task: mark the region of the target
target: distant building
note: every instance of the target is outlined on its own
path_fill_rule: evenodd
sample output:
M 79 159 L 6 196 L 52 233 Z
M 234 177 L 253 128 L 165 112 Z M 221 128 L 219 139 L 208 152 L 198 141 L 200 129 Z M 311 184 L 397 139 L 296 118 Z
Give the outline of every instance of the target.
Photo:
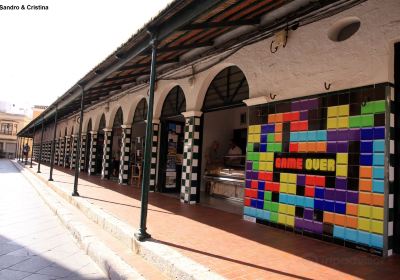
M 12 158 L 16 156 L 17 148 L 17 133 L 26 125 L 30 122 L 31 118 L 25 115 L 0 112 L 0 157 L 5 157 Z M 28 141 L 29 145 L 31 146 L 31 141 Z
M 32 109 L 32 114 L 33 114 L 32 118 L 34 119 L 39 116 L 42 112 L 48 108 L 48 106 L 36 105 L 34 105 Z

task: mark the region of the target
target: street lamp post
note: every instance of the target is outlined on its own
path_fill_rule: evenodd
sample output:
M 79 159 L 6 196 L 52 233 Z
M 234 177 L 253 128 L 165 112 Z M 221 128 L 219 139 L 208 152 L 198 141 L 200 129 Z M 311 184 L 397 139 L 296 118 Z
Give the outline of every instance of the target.
M 77 153 L 75 161 L 75 169 L 74 186 L 72 194 L 72 196 L 79 196 L 78 189 L 78 181 L 80 166 L 81 145 L 81 138 L 83 122 L 84 99 L 84 90 L 83 86 L 78 84 L 81 90 L 81 102 L 79 128 L 78 136 L 77 141 Z
M 53 137 L 51 149 L 50 169 L 49 181 L 53 181 L 53 176 L 54 160 L 55 146 L 55 142 L 57 126 L 57 121 L 58 109 L 58 105 L 56 105 L 56 108 L 54 122 L 54 126 Z

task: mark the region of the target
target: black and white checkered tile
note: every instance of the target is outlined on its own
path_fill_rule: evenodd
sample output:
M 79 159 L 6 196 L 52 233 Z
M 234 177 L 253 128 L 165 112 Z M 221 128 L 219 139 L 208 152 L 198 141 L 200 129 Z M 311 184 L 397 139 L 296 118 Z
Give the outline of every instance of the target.
M 63 167 L 69 167 L 70 159 L 70 151 L 71 137 L 69 136 L 65 136 L 65 147 L 64 158 L 64 162 Z
M 118 180 L 119 184 L 124 184 L 124 185 L 128 184 L 129 179 L 128 174 L 129 176 L 129 162 L 130 158 L 131 142 L 131 133 L 132 131 L 131 126 L 122 125 L 122 139 L 120 163 L 119 170 L 119 178 Z
M 157 168 L 158 156 L 158 148 L 159 140 L 158 142 L 159 136 L 159 128 L 160 126 L 158 122 L 153 122 L 152 141 L 152 153 L 150 168 L 150 173 L 149 190 L 151 191 L 155 191 L 156 187 L 156 182 L 157 176 L 156 172 Z
M 95 170 L 96 164 L 96 160 L 97 142 L 97 132 L 95 131 L 90 131 L 91 137 L 89 145 L 90 145 L 89 149 L 89 154 L 88 173 L 90 175 L 94 175 L 96 168 Z
M 111 136 L 112 132 L 111 129 L 104 129 L 104 141 L 103 154 L 102 167 L 101 178 L 104 179 L 106 178 L 109 179 L 109 173 L 111 157 Z
M 84 171 L 85 167 L 85 163 L 87 159 L 86 160 L 85 154 L 86 156 L 86 150 L 87 134 L 85 133 L 81 135 L 80 155 L 79 169 L 80 171 Z
M 71 160 L 70 169 L 74 169 L 76 164 L 77 152 L 77 135 L 72 135 L 71 138 Z
M 54 154 L 54 165 L 58 165 L 59 153 L 59 139 L 55 139 L 55 143 L 54 146 L 55 144 L 54 149 L 55 147 Z
M 181 202 L 192 204 L 197 202 L 199 183 L 198 177 L 199 171 L 199 157 L 200 139 L 201 117 L 192 116 L 190 117 L 186 117 L 185 122 L 184 144 L 183 159 L 182 171 L 181 190 L 180 198 Z
M 60 145 L 59 154 L 59 158 L 58 165 L 60 166 L 64 166 L 64 162 L 65 148 L 65 137 L 60 137 L 59 140 L 59 147 Z

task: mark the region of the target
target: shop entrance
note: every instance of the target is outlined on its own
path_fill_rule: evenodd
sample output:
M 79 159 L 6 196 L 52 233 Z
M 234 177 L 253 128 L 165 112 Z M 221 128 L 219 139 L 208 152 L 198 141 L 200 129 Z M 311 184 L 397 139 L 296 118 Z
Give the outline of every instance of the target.
M 225 69 L 218 74 L 211 83 L 206 94 L 202 108 L 203 114 L 202 148 L 200 196 L 200 203 L 215 208 L 234 213 L 241 214 L 243 206 L 243 197 L 245 178 L 245 160 L 247 133 L 247 109 L 242 100 L 249 99 L 249 89 L 246 78 L 241 70 L 236 65 Z
M 104 130 L 103 130 L 106 126 L 106 124 L 105 115 L 103 114 L 100 120 L 100 122 L 97 137 L 97 144 L 95 156 L 95 173 L 93 174 L 101 174 L 102 166 L 103 153 L 104 143 Z
M 139 188 L 140 188 L 142 179 L 143 169 L 144 142 L 146 131 L 146 123 L 148 106 L 145 97 L 137 105 L 132 123 L 131 146 L 130 162 L 129 171 L 129 180 L 130 184 Z
M 84 159 L 85 157 L 84 166 L 84 171 L 87 172 L 88 172 L 89 166 L 90 146 L 91 142 L 91 135 L 90 131 L 92 131 L 92 121 L 90 118 L 89 120 L 86 132 L 87 133 L 86 135 L 85 152 Z
M 170 91 L 165 100 L 163 106 L 160 121 L 161 126 L 160 145 L 159 167 L 158 188 L 159 191 L 167 193 L 180 193 L 183 157 L 184 132 L 185 120 L 181 113 L 186 111 L 186 102 L 184 94 L 182 90 L 178 85 Z
M 109 173 L 110 180 L 117 181 L 118 179 L 121 153 L 122 139 L 122 129 L 121 125 L 123 124 L 123 113 L 121 108 L 119 108 L 116 113 L 112 129 L 111 138 L 111 157 Z

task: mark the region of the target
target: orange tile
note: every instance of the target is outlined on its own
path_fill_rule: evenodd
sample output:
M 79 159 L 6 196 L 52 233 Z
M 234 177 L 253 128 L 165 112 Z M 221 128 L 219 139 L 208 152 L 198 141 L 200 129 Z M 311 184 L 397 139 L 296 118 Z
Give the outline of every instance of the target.
M 276 118 L 276 114 L 272 114 L 268 115 L 268 123 L 274 123 Z
M 325 142 L 317 142 L 316 145 L 316 151 L 319 152 L 326 152 L 327 148 L 327 143 Z
M 282 132 L 282 123 L 275 123 L 275 132 Z
M 349 215 L 357 216 L 358 214 L 358 206 L 357 204 L 347 203 L 346 208 L 346 214 Z
M 372 167 L 370 166 L 360 166 L 360 170 L 359 174 L 360 178 L 365 178 L 369 179 L 372 178 Z
M 382 194 L 377 194 L 373 193 L 372 195 L 371 204 L 377 206 L 384 206 L 384 195 Z
M 372 194 L 369 192 L 359 192 L 359 203 L 362 204 L 366 204 L 370 205 L 372 202 Z
M 337 214 L 335 214 L 334 221 L 334 222 L 336 225 L 345 226 L 346 218 L 345 220 L 346 216 L 345 215 Z
M 307 145 L 307 151 L 310 152 L 316 152 L 316 142 L 308 142 Z
M 306 142 L 300 142 L 298 145 L 298 151 L 301 152 L 307 152 L 307 148 L 308 146 Z
M 275 122 L 279 122 L 282 123 L 283 121 L 283 114 L 281 113 L 277 113 L 279 114 L 275 114 Z
M 324 212 L 324 216 L 323 219 L 324 223 L 329 223 L 334 224 L 334 214 L 330 212 Z
M 362 191 L 366 191 L 371 192 L 372 190 L 372 180 L 370 179 L 360 179 L 359 182 L 359 190 Z
M 355 228 L 359 227 L 358 226 L 358 219 L 357 217 L 347 216 L 346 217 L 346 227 Z
M 275 142 L 282 142 L 282 133 L 275 133 Z

